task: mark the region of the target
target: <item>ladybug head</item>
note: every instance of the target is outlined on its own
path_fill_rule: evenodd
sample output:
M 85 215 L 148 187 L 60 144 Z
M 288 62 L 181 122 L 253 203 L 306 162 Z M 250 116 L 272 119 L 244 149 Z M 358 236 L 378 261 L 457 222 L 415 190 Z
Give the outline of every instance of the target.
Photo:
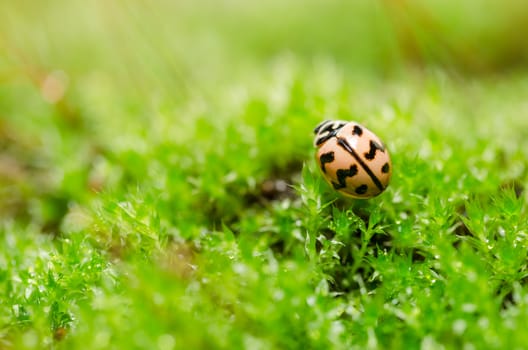
M 319 146 L 330 138 L 335 136 L 340 129 L 349 122 L 339 120 L 335 121 L 336 120 L 325 120 L 319 124 L 314 130 L 315 137 L 314 142 L 314 146 Z

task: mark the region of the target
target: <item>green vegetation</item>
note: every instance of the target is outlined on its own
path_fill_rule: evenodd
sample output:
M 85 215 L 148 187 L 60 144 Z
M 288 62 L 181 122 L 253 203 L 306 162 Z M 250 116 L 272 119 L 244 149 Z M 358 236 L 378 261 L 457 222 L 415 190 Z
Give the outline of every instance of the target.
M 0 3 L 0 301 L 0 349 L 289 349 L 412 348 L 523 349 L 528 342 L 524 327 L 528 322 L 528 223 L 525 188 L 528 180 L 528 53 L 523 28 L 528 10 L 522 1 L 467 1 L 463 6 L 454 1 L 301 2 L 254 4 L 238 1 L 169 2 L 61 1 L 25 1 Z M 343 199 L 325 183 L 314 162 L 311 130 L 323 119 L 356 120 L 377 133 L 391 151 L 394 172 L 391 185 L 381 196 L 366 201 Z

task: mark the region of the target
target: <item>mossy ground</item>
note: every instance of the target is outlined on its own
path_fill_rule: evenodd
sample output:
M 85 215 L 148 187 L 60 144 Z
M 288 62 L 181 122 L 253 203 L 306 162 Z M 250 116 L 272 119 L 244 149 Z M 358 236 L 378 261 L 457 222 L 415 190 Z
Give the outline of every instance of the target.
M 46 6 L 29 1 L 0 5 L 5 18 L 0 29 L 0 347 L 11 349 L 52 348 L 63 349 L 358 348 L 524 348 L 528 342 L 524 327 L 528 322 L 528 226 L 526 200 L 528 145 L 528 74 L 523 72 L 527 56 L 516 35 L 526 13 L 522 5 L 510 1 L 465 22 L 454 2 L 407 3 L 410 19 L 391 3 L 327 5 L 271 2 L 261 7 L 230 1 L 215 9 L 214 4 L 119 2 L 56 1 Z M 391 152 L 394 170 L 391 186 L 379 197 L 364 201 L 341 198 L 323 180 L 313 158 L 312 130 L 323 119 L 357 120 L 379 135 Z M 469 1 L 464 13 L 472 13 L 480 5 Z

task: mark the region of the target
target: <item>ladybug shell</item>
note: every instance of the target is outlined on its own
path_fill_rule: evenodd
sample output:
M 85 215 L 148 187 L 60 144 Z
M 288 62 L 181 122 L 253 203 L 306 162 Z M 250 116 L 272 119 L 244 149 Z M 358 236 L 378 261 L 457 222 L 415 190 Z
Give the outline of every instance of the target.
M 319 144 L 316 154 L 316 160 L 326 180 L 332 185 L 334 189 L 343 194 L 355 198 L 370 198 L 378 195 L 385 190 L 389 183 L 392 171 L 392 166 L 389 154 L 382 142 L 376 135 L 366 128 L 354 122 L 349 122 L 335 131 L 332 135 Z

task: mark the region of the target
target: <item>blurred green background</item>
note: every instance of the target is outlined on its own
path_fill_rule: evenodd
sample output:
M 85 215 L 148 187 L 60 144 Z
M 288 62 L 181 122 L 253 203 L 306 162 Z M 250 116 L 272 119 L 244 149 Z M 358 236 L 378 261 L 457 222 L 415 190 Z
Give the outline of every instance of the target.
M 173 78 L 182 82 L 224 71 L 229 77 L 250 59 L 266 61 L 286 52 L 301 58 L 329 57 L 354 70 L 385 74 L 399 70 L 404 66 L 439 66 L 465 74 L 497 73 L 525 67 L 528 58 L 524 35 L 528 12 L 525 2 L 513 0 L 502 2 L 490 0 L 480 1 L 352 1 L 269 1 L 257 4 L 238 1 L 158 1 L 150 3 L 135 1 L 123 3 L 117 1 L 71 2 L 53 1 L 45 3 L 22 1 L 2 5 L 2 34 L 8 62 L 31 65 L 35 68 L 62 68 L 72 75 L 101 71 L 118 75 L 160 78 L 159 73 L 174 74 Z
M 234 111 L 256 95 L 266 95 L 266 85 L 293 81 L 301 90 L 311 88 L 298 76 L 312 77 L 328 91 L 336 90 L 340 84 L 369 88 L 393 89 L 391 83 L 409 81 L 417 87 L 424 78 L 448 74 L 450 80 L 464 80 L 462 90 L 470 89 L 472 78 L 492 84 L 499 77 L 521 77 L 528 63 L 528 47 L 524 35 L 528 20 L 528 7 L 523 0 L 495 1 L 310 1 L 267 1 L 258 4 L 240 1 L 89 1 L 3 2 L 0 6 L 2 17 L 0 24 L 0 181 L 5 185 L 0 195 L 1 215 L 28 218 L 40 216 L 41 225 L 58 225 L 70 202 L 82 202 L 92 195 L 85 187 L 105 188 L 93 173 L 104 172 L 103 159 L 113 150 L 125 150 L 135 139 L 126 135 L 148 134 L 160 141 L 162 130 L 180 144 L 200 144 L 200 136 L 237 118 Z M 324 116 L 323 107 L 305 106 L 316 117 L 302 122 L 302 115 L 291 119 L 288 137 L 297 126 L 303 132 L 309 132 L 308 120 L 315 123 Z M 282 168 L 289 162 L 302 162 L 306 151 L 286 152 L 285 160 L 268 166 Z M 278 106 L 285 105 L 287 91 L 278 88 L 270 98 Z M 109 169 L 116 183 L 123 183 L 116 171 Z M 306 143 L 301 141 L 288 146 L 293 149 Z M 193 145 L 184 150 L 192 157 Z M 209 131 L 195 131 L 208 125 Z M 232 111 L 217 107 L 229 105 Z M 45 196 L 45 202 L 33 200 Z M 406 92 L 404 87 L 398 93 L 403 96 Z

